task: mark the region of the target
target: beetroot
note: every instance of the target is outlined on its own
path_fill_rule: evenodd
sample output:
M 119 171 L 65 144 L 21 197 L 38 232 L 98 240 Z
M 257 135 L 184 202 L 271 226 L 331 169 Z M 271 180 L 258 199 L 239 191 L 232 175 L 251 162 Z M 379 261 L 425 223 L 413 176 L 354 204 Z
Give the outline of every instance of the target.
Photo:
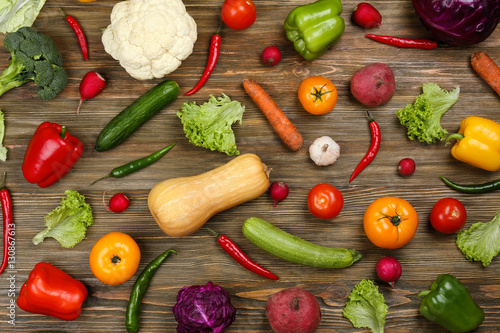
M 384 104 L 390 100 L 394 94 L 396 88 L 394 75 L 390 67 L 382 63 L 372 63 L 356 71 L 352 76 L 350 88 L 351 92 L 356 99 L 365 106 L 374 107 Z
M 309 291 L 296 287 L 292 287 L 280 291 L 272 295 L 267 303 L 266 312 L 270 324 L 275 333 L 313 333 L 319 325 L 321 318 L 321 311 L 319 303 L 314 295 Z
M 264 49 L 262 53 L 262 58 L 265 64 L 272 66 L 276 65 L 280 62 L 281 58 L 281 53 L 279 49 L 274 45 L 273 46 L 269 46 Z
M 362 2 L 357 5 L 354 10 L 352 16 L 352 20 L 357 24 L 365 28 L 373 28 L 381 25 L 382 19 L 381 15 L 377 9 L 370 4 L 365 2 Z

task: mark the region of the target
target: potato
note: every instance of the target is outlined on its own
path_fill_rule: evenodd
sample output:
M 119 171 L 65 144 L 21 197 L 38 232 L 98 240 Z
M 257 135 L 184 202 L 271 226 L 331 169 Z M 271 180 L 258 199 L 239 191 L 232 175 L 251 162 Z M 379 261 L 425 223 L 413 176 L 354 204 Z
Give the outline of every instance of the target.
M 350 87 L 352 95 L 361 103 L 366 106 L 373 107 L 383 105 L 391 99 L 395 92 L 395 78 L 393 72 L 390 67 L 382 63 L 373 63 L 362 68 L 355 72 L 351 80 L 351 85 Z
M 311 333 L 315 331 L 319 324 L 321 319 L 321 311 L 319 303 L 314 295 L 309 291 L 296 287 L 292 287 L 279 291 L 271 296 L 267 303 L 266 312 L 270 324 L 275 333 Z

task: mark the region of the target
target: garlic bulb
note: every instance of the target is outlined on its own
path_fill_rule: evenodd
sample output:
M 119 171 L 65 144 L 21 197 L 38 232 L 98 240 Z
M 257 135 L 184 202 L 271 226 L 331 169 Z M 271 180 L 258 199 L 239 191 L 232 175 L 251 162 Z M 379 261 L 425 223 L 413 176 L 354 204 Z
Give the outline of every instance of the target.
M 332 164 L 336 162 L 340 155 L 340 147 L 331 137 L 327 136 L 323 136 L 314 140 L 309 149 L 310 158 L 314 161 L 316 165 L 321 166 L 327 166 Z

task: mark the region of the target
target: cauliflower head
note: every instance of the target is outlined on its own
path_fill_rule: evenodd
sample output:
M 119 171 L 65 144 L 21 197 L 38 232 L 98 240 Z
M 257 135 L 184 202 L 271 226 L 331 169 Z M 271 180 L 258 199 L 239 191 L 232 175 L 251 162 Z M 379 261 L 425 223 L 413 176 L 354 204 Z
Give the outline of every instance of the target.
M 181 64 L 193 51 L 193 46 L 197 39 L 197 26 L 194 20 L 187 12 L 182 0 L 127 0 L 118 3 L 113 7 L 110 18 L 111 22 L 105 30 L 102 36 L 102 41 L 105 51 L 113 57 L 134 79 L 145 80 L 156 78 L 161 78 L 177 69 Z

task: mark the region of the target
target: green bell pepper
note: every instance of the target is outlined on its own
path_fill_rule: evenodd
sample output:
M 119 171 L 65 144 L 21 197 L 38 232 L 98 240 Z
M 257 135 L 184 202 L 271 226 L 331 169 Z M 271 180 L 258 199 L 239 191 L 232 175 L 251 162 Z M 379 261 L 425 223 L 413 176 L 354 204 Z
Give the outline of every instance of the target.
M 461 333 L 468 332 L 474 329 L 482 323 L 484 319 L 484 312 L 473 299 L 464 285 L 455 277 L 449 274 L 440 274 L 432 284 L 430 290 L 423 291 L 418 294 L 418 298 L 423 296 L 420 306 L 420 313 L 429 320 L 434 322 L 454 333 Z
M 307 60 L 313 60 L 319 57 L 338 41 L 343 34 L 345 29 L 345 24 L 344 20 L 340 15 L 343 11 L 341 0 L 318 0 L 316 2 L 296 7 L 288 15 L 284 23 L 287 38 L 294 43 L 295 50 Z

